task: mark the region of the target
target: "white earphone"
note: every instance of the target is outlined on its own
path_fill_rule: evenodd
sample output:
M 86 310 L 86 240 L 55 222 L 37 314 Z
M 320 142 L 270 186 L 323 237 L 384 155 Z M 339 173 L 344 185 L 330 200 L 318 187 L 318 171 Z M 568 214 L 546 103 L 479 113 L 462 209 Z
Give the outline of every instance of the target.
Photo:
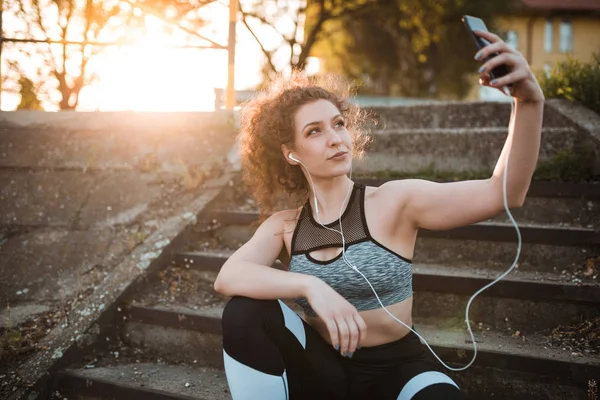
M 318 223 L 324 228 L 341 234 L 342 244 L 342 259 L 347 265 L 362 276 L 369 285 L 384 310 L 395 320 L 416 334 L 423 342 L 435 357 L 446 369 L 454 371 L 461 371 L 466 369 L 472 365 L 476 358 L 477 354 L 477 343 L 473 334 L 468 317 L 471 303 L 477 295 L 493 285 L 503 278 L 513 270 L 517 264 L 520 255 L 522 242 L 521 236 L 518 225 L 514 219 L 509 209 L 506 194 L 506 186 L 508 166 L 510 154 L 510 149 L 506 155 L 505 167 L 503 173 L 503 183 L 502 181 L 504 207 L 506 212 L 514 226 L 517 234 L 517 250 L 515 259 L 513 263 L 505 272 L 473 294 L 468 301 L 465 310 L 465 322 L 472 341 L 474 354 L 470 362 L 463 367 L 455 368 L 449 366 L 440 359 L 427 342 L 421 335 L 391 313 L 387 309 L 383 304 L 372 285 L 359 269 L 350 263 L 346 256 L 345 246 L 345 239 L 341 221 L 342 211 L 351 191 L 352 185 L 349 185 L 349 189 L 342 203 L 338 219 L 340 228 L 340 231 L 324 226 L 320 220 L 315 186 L 310 173 L 304 164 L 289 153 L 288 158 L 297 162 L 305 168 L 313 189 L 315 208 Z M 510 98 L 511 110 L 511 120 L 515 113 L 514 100 L 511 96 L 507 87 L 504 87 L 504 92 Z M 352 177 L 352 165 L 350 171 L 350 181 Z

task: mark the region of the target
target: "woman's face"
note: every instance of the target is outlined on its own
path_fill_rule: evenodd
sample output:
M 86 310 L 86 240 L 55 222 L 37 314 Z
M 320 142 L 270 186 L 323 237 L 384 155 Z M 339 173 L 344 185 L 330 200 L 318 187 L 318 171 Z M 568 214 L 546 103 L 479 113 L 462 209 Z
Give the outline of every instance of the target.
M 346 128 L 344 119 L 340 112 L 334 104 L 327 100 L 320 99 L 304 105 L 298 109 L 294 118 L 295 141 L 293 149 L 287 148 L 286 157 L 291 152 L 296 159 L 300 160 L 313 176 L 332 177 L 347 174 L 350 170 L 352 159 L 352 142 L 350 134 Z

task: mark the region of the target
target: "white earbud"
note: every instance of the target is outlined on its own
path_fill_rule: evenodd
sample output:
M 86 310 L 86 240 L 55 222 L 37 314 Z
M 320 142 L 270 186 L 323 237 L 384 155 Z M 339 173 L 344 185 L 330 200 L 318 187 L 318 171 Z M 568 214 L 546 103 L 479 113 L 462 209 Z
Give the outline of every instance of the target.
M 291 152 L 288 156 L 288 158 L 292 160 L 300 163 L 301 162 L 297 159 L 293 157 L 292 153 Z

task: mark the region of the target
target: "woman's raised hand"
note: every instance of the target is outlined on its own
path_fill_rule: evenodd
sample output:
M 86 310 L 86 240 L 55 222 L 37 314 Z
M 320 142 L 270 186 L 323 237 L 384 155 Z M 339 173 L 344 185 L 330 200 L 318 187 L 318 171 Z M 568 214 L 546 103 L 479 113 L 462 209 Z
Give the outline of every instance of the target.
M 475 60 L 485 60 L 487 56 L 496 52 L 500 54 L 485 62 L 481 67 L 480 71 L 480 84 L 496 88 L 500 90 L 505 86 L 509 84 L 514 85 L 510 89 L 511 95 L 521 101 L 534 102 L 540 102 L 544 101 L 544 95 L 529 65 L 522 54 L 506 43 L 498 36 L 492 33 L 476 30 L 475 34 L 488 40 L 491 44 L 479 50 L 475 56 Z M 495 80 L 491 80 L 489 73 L 493 68 L 502 64 L 506 65 L 510 72 L 506 75 Z
M 367 334 L 367 325 L 354 306 L 328 285 L 320 279 L 316 279 L 307 292 L 307 299 L 313 310 L 323 321 L 326 325 L 331 339 L 331 343 L 342 355 L 351 357 L 357 348 L 363 344 Z

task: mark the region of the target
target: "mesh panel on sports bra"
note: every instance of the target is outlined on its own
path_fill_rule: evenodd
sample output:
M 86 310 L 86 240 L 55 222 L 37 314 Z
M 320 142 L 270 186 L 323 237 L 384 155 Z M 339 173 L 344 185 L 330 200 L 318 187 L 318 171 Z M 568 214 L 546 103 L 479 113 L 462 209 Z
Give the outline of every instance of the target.
M 342 247 L 342 241 L 340 233 L 323 228 L 313 217 L 310 203 L 308 200 L 301 212 L 293 237 L 292 250 L 292 255 L 299 254 L 303 254 L 322 249 L 332 247 Z M 364 217 L 363 203 L 364 193 L 364 186 L 355 182 L 348 204 L 342 216 L 342 225 L 346 246 L 363 241 L 367 240 L 369 237 L 366 227 L 366 221 Z M 324 226 L 340 231 L 339 220 L 324 225 Z

